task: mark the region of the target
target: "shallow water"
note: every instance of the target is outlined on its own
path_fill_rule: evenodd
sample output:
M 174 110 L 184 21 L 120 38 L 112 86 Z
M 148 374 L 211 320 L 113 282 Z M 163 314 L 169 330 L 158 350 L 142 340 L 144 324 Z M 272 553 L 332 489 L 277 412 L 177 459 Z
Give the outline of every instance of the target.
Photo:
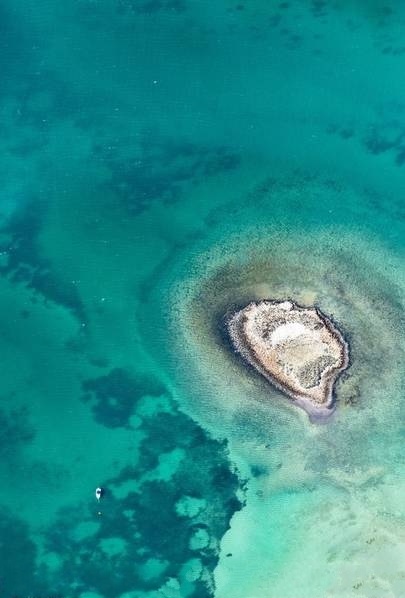
M 0 287 L 3 370 L 0 394 L 1 450 L 0 593 L 4 597 L 157 598 L 400 598 L 405 596 L 404 356 L 405 108 L 403 84 L 405 9 L 390 1 L 299 2 L 180 0 L 67 0 L 5 0 L 0 10 L 1 114 Z M 337 383 L 337 411 L 325 425 L 318 425 L 243 364 L 231 350 L 224 326 L 226 313 L 255 299 L 289 297 L 305 305 L 316 304 L 334 320 L 350 343 L 351 365 Z M 98 504 L 93 491 L 101 484 L 106 494 Z

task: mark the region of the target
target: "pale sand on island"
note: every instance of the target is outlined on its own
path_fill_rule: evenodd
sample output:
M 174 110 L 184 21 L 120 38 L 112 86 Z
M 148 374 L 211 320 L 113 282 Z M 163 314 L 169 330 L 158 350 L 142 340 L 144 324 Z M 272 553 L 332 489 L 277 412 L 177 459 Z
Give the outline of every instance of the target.
M 265 300 L 257 302 L 253 302 L 234 314 L 227 322 L 228 330 L 234 346 L 243 358 L 275 386 L 290 397 L 314 419 L 323 419 L 332 413 L 334 408 L 333 387 L 339 375 L 349 365 L 349 352 L 347 342 L 333 323 L 316 307 L 308 308 L 301 307 L 292 301 L 278 301 Z

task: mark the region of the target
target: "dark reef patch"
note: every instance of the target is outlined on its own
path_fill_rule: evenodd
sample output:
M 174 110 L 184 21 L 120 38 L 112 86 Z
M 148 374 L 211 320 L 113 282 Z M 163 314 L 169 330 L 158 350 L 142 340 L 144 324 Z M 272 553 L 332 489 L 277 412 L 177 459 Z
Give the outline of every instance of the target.
M 125 592 L 136 591 L 140 592 L 157 591 L 171 579 L 189 598 L 208 598 L 213 596 L 213 571 L 218 561 L 218 543 L 229 526 L 230 518 L 242 505 L 236 493 L 241 484 L 236 474 L 230 469 L 226 444 L 212 439 L 187 416 L 178 411 L 169 396 L 170 411 L 142 417 L 142 430 L 145 438 L 141 441 L 139 462 L 122 470 L 113 478 L 101 482 L 104 488 L 112 490 L 106 493 L 102 506 L 102 517 L 97 516 L 99 505 L 92 504 L 85 508 L 73 506 L 60 512 L 58 519 L 46 534 L 46 550 L 60 558 L 61 565 L 56 575 L 42 567 L 40 573 L 54 593 L 68 595 L 73 583 L 77 593 L 91 590 L 105 596 L 117 596 Z M 169 476 L 161 476 L 156 468 L 161 456 L 177 450 L 182 450 L 182 457 Z M 132 387 L 123 371 L 95 382 L 99 392 L 103 383 L 117 394 L 117 385 L 120 381 L 127 390 L 122 392 L 129 394 Z M 197 533 L 202 533 L 210 540 L 201 547 L 193 546 L 191 540 Z M 191 562 L 197 563 L 201 570 L 191 580 L 184 572 Z M 92 527 L 91 532 L 84 537 L 74 531 L 84 522 Z M 129 484 L 132 489 L 122 498 L 118 498 L 113 490 Z M 187 508 L 187 504 L 197 504 L 198 508 Z
M 251 465 L 250 469 L 253 477 L 258 478 L 262 476 L 268 475 L 269 471 L 268 468 L 262 465 Z
M 15 213 L 1 230 L 0 252 L 8 257 L 0 267 L 0 275 L 7 276 L 13 283 L 24 284 L 29 288 L 34 290 L 44 298 L 68 308 L 82 323 L 86 321 L 84 307 L 75 286 L 62 278 L 52 269 L 50 261 L 40 254 L 37 243 L 37 238 L 41 228 L 42 207 L 40 202 L 32 197 L 21 210 Z
M 364 145 L 369 152 L 374 155 L 379 155 L 387 152 L 391 152 L 397 165 L 400 166 L 405 162 L 405 128 L 401 122 L 395 120 L 390 122 L 375 124 L 371 127 L 364 139 Z
M 403 109 L 398 118 L 386 120 L 377 121 L 369 125 L 365 133 L 358 135 L 360 141 L 368 153 L 377 156 L 387 154 L 391 155 L 396 165 L 400 167 L 405 163 L 405 128 L 401 119 L 403 118 Z M 356 136 L 357 132 L 352 124 L 344 124 L 340 125 L 334 124 L 330 124 L 326 129 L 327 134 L 339 136 L 342 140 L 350 140 Z
M 161 12 L 173 12 L 178 13 L 186 11 L 187 7 L 187 4 L 185 0 L 119 0 L 118 4 L 120 11 L 124 10 L 139 14 L 151 14 Z
M 29 421 L 28 409 L 24 408 L 14 409 L 8 412 L 0 409 L 0 458 L 5 459 L 11 459 L 16 456 L 19 449 L 32 442 L 35 436 L 35 431 Z
M 36 575 L 36 568 L 35 564 L 36 554 L 36 548 L 30 537 L 28 526 L 18 518 L 9 513 L 5 507 L 2 507 L 0 521 L 0 585 L 1 595 L 5 598 L 19 598 L 30 594 L 30 589 L 35 588 L 36 595 L 40 595 L 44 587 L 39 581 Z M 59 598 L 54 592 L 52 595 Z
M 327 15 L 328 3 L 324 0 L 312 0 L 311 5 L 311 11 L 313 16 L 317 18 L 323 17 Z
M 81 400 L 90 403 L 95 420 L 107 427 L 115 428 L 129 426 L 129 419 L 138 400 L 145 395 L 158 396 L 165 392 L 165 388 L 152 378 L 146 377 L 134 377 L 128 372 L 121 368 L 115 368 L 106 375 L 84 381 L 81 386 L 85 392 Z
M 104 144 L 96 144 L 93 149 L 95 157 L 108 167 L 111 173 L 110 178 L 106 186 L 118 196 L 129 214 L 134 215 L 139 214 L 157 201 L 167 204 L 176 202 L 187 185 L 196 184 L 208 177 L 236 169 L 239 164 L 239 158 L 236 153 L 224 147 L 219 147 L 215 149 L 202 147 L 191 143 L 171 141 L 152 142 L 146 137 L 135 147 L 131 147 L 130 141 L 126 144 L 125 140 L 121 140 L 121 146 L 127 149 L 130 157 L 120 156 L 114 143 Z

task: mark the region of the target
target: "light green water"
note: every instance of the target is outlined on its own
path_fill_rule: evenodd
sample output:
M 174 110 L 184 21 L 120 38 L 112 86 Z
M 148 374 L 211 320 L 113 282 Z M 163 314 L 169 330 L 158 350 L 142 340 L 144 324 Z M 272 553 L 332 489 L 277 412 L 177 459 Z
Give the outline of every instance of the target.
M 3 364 L 0 392 L 0 508 L 0 594 L 9 597 L 113 598 L 402 598 L 405 594 L 404 419 L 404 180 L 405 154 L 404 48 L 405 11 L 390 0 L 317 2 L 304 1 L 96 0 L 13 0 L 0 7 L 1 121 L 0 341 Z M 326 425 L 312 425 L 305 414 L 244 366 L 230 349 L 222 322 L 227 311 L 257 298 L 287 298 L 319 307 L 334 318 L 351 345 L 351 366 L 337 384 L 337 411 Z M 107 490 L 99 505 L 93 493 L 99 484 Z

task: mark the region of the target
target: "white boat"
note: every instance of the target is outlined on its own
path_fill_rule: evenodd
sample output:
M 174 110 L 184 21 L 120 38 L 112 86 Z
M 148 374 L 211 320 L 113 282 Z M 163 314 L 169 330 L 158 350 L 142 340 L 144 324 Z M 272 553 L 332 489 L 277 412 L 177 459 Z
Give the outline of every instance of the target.
M 95 492 L 96 498 L 99 501 L 103 494 L 103 489 L 101 487 L 97 487 Z

